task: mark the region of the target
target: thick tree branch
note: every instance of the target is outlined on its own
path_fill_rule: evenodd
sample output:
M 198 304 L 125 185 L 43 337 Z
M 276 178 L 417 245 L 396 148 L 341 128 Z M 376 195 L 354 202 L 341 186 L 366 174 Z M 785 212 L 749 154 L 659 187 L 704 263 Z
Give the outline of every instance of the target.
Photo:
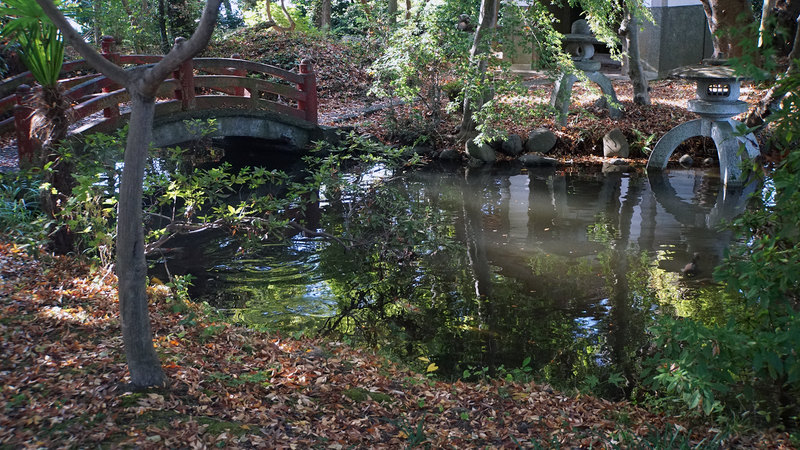
M 144 84 L 155 82 L 157 80 L 159 83 L 170 75 L 184 61 L 193 57 L 205 48 L 212 35 L 222 0 L 208 0 L 203 11 L 198 28 L 190 38 L 176 43 L 167 55 L 157 64 L 145 73 Z

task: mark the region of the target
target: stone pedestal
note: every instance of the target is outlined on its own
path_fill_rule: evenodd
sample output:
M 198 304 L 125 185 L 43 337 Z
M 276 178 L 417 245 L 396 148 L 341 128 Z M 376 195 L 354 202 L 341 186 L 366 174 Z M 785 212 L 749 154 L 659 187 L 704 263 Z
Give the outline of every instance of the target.
M 601 107 L 608 108 L 611 118 L 619 118 L 621 114 L 620 110 L 614 105 L 618 103 L 611 81 L 599 71 L 601 67 L 601 62 L 591 59 L 594 55 L 594 44 L 598 42 L 591 34 L 588 23 L 583 19 L 573 22 L 572 33 L 564 35 L 562 40 L 568 53 L 572 56 L 573 62 L 576 68 L 584 73 L 586 78 L 599 86 L 603 96 L 596 104 Z M 560 126 L 566 126 L 573 84 L 580 78 L 572 73 L 563 73 L 555 83 L 550 100 L 550 105 L 558 111 Z M 610 103 L 607 98 L 611 99 Z
M 709 58 L 713 52 L 712 38 L 702 4 L 697 0 L 649 0 L 649 4 L 655 23 L 644 20 L 640 21 L 642 28 L 639 35 L 639 50 L 645 73 L 648 79 L 664 78 L 677 68 L 697 64 L 705 58 Z M 627 65 L 623 61 L 623 73 L 626 73 Z
M 679 144 L 692 137 L 699 136 L 710 137 L 714 140 L 718 153 L 721 176 L 725 186 L 734 186 L 743 184 L 740 167 L 744 159 L 752 159 L 759 155 L 758 143 L 752 133 L 745 136 L 737 135 L 736 130 L 740 123 L 730 118 L 748 110 L 748 104 L 738 99 L 739 95 L 741 79 L 735 76 L 732 68 L 720 65 L 705 65 L 680 68 L 672 74 L 682 78 L 695 80 L 697 84 L 697 98 L 689 101 L 687 109 L 697 114 L 700 118 L 678 125 L 662 137 L 655 146 L 648 160 L 647 170 L 662 170 L 666 168 L 669 158 Z

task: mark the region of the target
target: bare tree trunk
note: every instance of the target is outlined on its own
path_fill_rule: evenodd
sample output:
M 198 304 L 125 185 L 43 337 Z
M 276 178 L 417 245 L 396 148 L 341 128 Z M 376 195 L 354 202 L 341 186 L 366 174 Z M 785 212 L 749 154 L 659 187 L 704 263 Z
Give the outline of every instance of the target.
M 398 9 L 398 4 L 397 0 L 389 0 L 388 5 L 388 10 L 389 20 L 391 24 L 395 24 L 396 22 L 396 17 Z
M 760 25 L 759 30 L 759 37 L 758 46 L 763 47 L 765 43 L 765 34 L 770 33 L 772 31 L 767 29 L 769 20 L 774 14 L 774 9 L 776 4 L 776 0 L 763 0 L 761 15 Z
M 711 57 L 722 59 L 742 56 L 742 48 L 739 42 L 743 36 L 736 37 L 732 35 L 731 30 L 741 29 L 754 21 L 749 0 L 701 0 L 708 20 L 710 30 L 713 36 L 714 53 Z
M 331 4 L 331 0 L 322 0 L 319 13 L 319 21 L 318 25 L 319 29 L 325 31 L 329 31 L 331 26 L 331 10 L 332 6 Z
M 170 49 L 169 40 L 167 33 L 167 20 L 166 5 L 165 0 L 158 0 L 158 23 L 160 38 L 160 46 L 161 50 L 164 54 L 168 53 Z
M 166 378 L 154 347 L 147 302 L 146 283 L 147 262 L 145 258 L 141 200 L 142 196 L 142 181 L 152 135 L 152 129 L 155 106 L 154 98 L 144 96 L 139 93 L 131 93 L 132 104 L 130 122 L 130 130 L 138 130 L 129 133 L 124 158 L 124 166 L 120 187 L 120 199 L 118 207 L 117 238 L 117 261 L 116 270 L 119 280 L 119 299 L 123 338 L 126 356 L 133 384 L 140 387 L 161 386 L 166 385 Z
M 625 4 L 624 7 L 624 18 L 619 29 L 619 33 L 625 37 L 628 63 L 628 75 L 632 83 L 634 95 L 633 97 L 634 103 L 642 105 L 650 105 L 649 88 L 648 83 L 641 66 L 641 61 L 638 42 L 639 24 L 636 17 Z
M 166 385 L 167 381 L 154 347 L 148 311 L 148 301 L 146 293 L 146 267 L 142 218 L 142 181 L 152 135 L 152 127 L 156 92 L 161 83 L 184 61 L 191 58 L 205 48 L 214 29 L 221 0 L 207 0 L 199 25 L 189 40 L 176 40 L 176 44 L 160 62 L 151 67 L 145 66 L 132 70 L 126 70 L 107 60 L 83 40 L 82 36 L 75 30 L 50 0 L 35 0 L 74 47 L 92 66 L 111 80 L 125 87 L 132 100 L 131 116 L 120 190 L 118 224 L 116 269 L 119 283 L 120 312 L 122 323 L 123 339 L 131 377 L 131 385 L 135 388 Z
M 98 18 L 100 14 L 101 6 L 101 0 L 95 0 L 92 2 L 93 14 L 92 26 L 94 41 L 95 46 L 99 46 L 102 38 L 101 29 L 98 22 Z
M 498 0 L 482 0 L 480 13 L 479 24 L 475 32 L 473 40 L 473 44 L 470 51 L 470 60 L 472 64 L 476 66 L 479 79 L 479 85 L 483 85 L 488 66 L 488 62 L 486 58 L 482 57 L 481 42 L 483 38 L 488 32 L 496 27 L 499 2 Z M 459 131 L 459 139 L 465 139 L 469 133 L 475 129 L 476 125 L 473 118 L 473 113 L 482 107 L 486 99 L 481 97 L 476 99 L 471 98 L 468 94 L 464 99 L 463 116 Z

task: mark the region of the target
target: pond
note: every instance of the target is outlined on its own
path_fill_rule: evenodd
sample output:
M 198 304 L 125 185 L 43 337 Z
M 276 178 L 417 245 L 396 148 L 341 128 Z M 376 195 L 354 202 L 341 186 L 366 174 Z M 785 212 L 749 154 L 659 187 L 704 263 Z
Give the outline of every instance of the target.
M 529 367 L 561 388 L 587 383 L 602 384 L 606 395 L 621 396 L 639 372 L 639 360 L 649 352 L 647 328 L 661 313 L 710 318 L 721 314 L 721 295 L 711 276 L 734 235 L 719 227 L 743 211 L 748 193 L 723 188 L 714 170 L 673 169 L 662 173 L 619 172 L 598 167 L 527 168 L 511 164 L 489 168 L 428 168 L 395 174 L 379 167 L 341 176 L 338 187 L 320 190 L 320 203 L 307 206 L 307 227 L 341 237 L 341 241 L 297 234 L 287 243 L 269 245 L 241 257 L 234 256 L 236 243 L 226 238 L 206 256 L 208 287 L 202 298 L 248 324 L 289 332 L 323 330 L 366 342 L 425 371 L 429 361 L 436 364 L 438 377 L 472 377 L 519 369 L 527 359 Z M 699 258 L 687 273 L 696 253 Z

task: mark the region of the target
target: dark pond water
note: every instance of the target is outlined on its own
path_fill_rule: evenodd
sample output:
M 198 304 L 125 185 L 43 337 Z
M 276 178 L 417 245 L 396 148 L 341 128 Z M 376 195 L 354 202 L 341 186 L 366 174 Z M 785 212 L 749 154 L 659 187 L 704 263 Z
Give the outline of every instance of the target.
M 312 227 L 344 238 L 350 249 L 330 240 L 296 236 L 287 244 L 269 245 L 245 258 L 231 258 L 224 241 L 217 251 L 226 256 L 208 268 L 209 289 L 204 298 L 242 321 L 288 332 L 330 330 L 366 341 L 412 363 L 423 356 L 439 365 L 438 375 L 455 377 L 469 371 L 519 368 L 527 357 L 539 375 L 569 385 L 594 376 L 601 380 L 636 377 L 639 358 L 648 341 L 647 328 L 660 313 L 713 317 L 720 310 L 718 289 L 710 278 L 733 234 L 718 227 L 743 211 L 747 192 L 722 189 L 717 172 L 694 170 L 672 170 L 661 174 L 601 172 L 600 168 L 528 169 L 511 166 L 491 169 L 425 169 L 398 175 L 375 169 L 345 176 L 349 189 L 325 189 Z M 700 255 L 695 277 L 681 273 L 696 253 Z M 383 178 L 378 190 L 370 187 Z

